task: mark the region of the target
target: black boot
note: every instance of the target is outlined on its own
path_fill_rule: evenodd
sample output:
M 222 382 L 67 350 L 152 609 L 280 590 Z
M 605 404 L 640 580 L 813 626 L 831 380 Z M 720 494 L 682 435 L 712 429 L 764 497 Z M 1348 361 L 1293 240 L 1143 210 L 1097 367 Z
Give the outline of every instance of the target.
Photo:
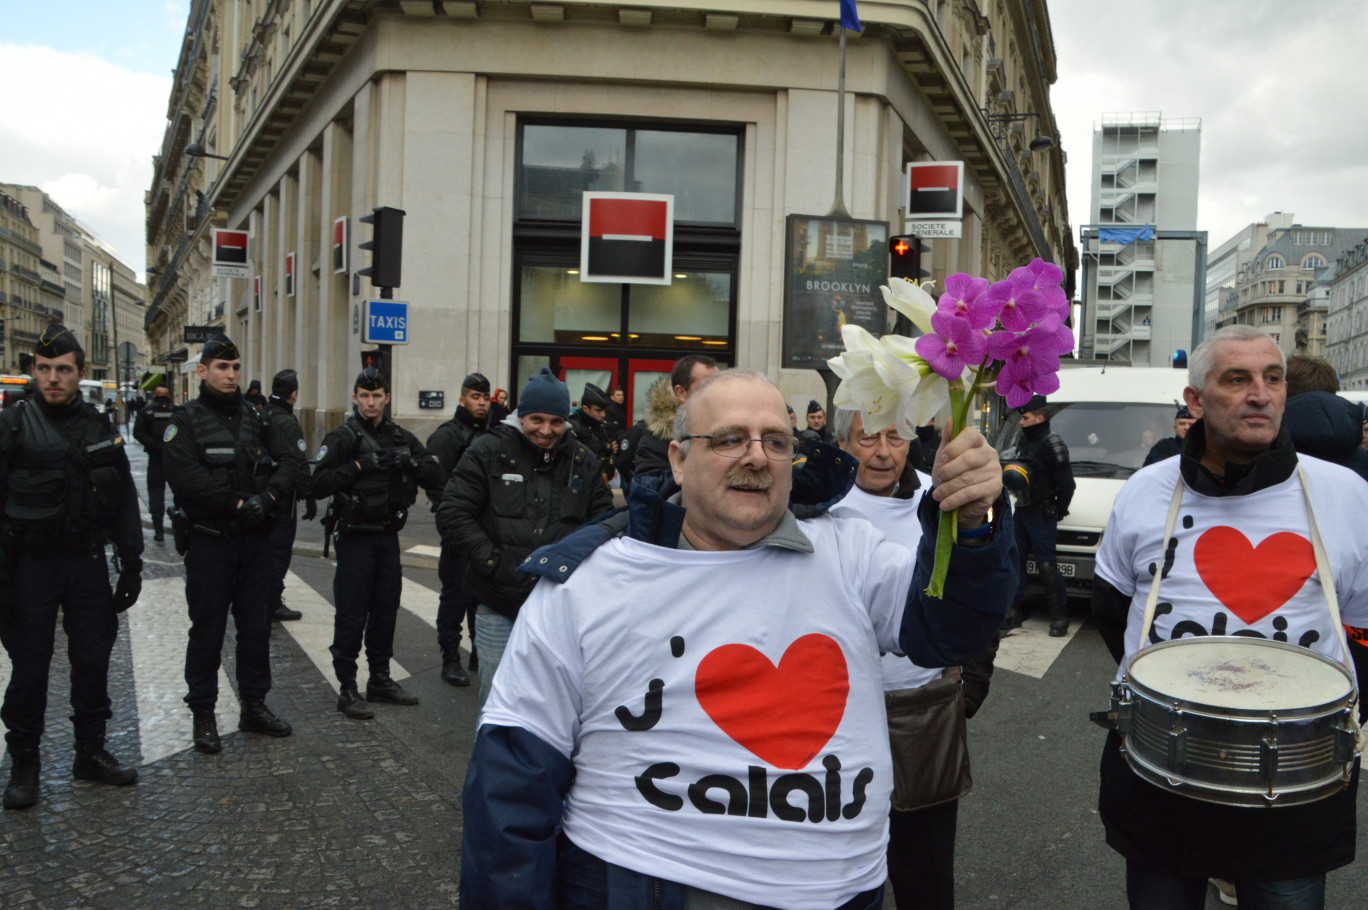
M 276 603 L 273 614 L 274 621 L 294 621 L 302 618 L 302 612 L 288 607 L 284 602 L 283 595 L 278 595 L 276 599 Z
M 292 732 L 290 724 L 279 718 L 267 707 L 264 701 L 255 701 L 243 700 L 239 722 L 239 731 L 261 733 L 274 737 L 283 737 L 290 736 Z
M 1007 632 L 1020 627 L 1023 621 L 1023 617 L 1017 604 L 1013 604 L 1005 616 L 1000 628 L 1000 632 Z
M 162 525 L 159 524 L 154 527 L 154 535 L 153 540 L 156 542 L 164 542 L 164 530 Z
M 217 730 L 216 717 L 213 709 L 207 709 L 193 712 L 193 744 L 196 751 L 206 754 L 218 754 L 222 748 L 220 736 Z
M 470 685 L 470 678 L 462 665 L 459 649 L 453 649 L 443 655 L 443 662 L 441 674 L 442 680 L 452 686 L 465 687 Z
M 7 810 L 21 810 L 30 808 L 38 802 L 40 764 L 38 750 L 11 753 L 12 765 L 10 780 L 3 794 L 3 807 Z
M 106 750 L 102 747 L 92 749 L 78 746 L 72 769 L 73 776 L 78 780 L 92 780 L 114 786 L 125 786 L 135 783 L 138 779 L 138 771 L 134 768 L 121 766 L 118 761 Z
M 367 683 L 366 698 L 368 702 L 385 702 L 398 705 L 410 706 L 419 704 L 419 697 L 406 691 L 386 672 L 380 673 L 372 672 Z
M 373 719 L 373 711 L 359 692 L 355 681 L 342 684 L 337 703 L 338 710 L 350 718 L 359 719 Z
M 1068 633 L 1068 615 L 1067 602 L 1061 586 L 1056 564 L 1052 562 L 1042 562 L 1040 566 L 1042 582 L 1045 588 L 1045 596 L 1049 618 L 1049 636 L 1054 637 L 1065 637 Z

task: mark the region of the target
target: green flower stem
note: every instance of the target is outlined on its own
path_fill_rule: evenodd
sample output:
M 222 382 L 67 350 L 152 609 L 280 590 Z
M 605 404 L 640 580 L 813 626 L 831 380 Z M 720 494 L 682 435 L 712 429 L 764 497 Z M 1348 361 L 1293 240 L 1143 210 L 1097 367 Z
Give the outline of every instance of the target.
M 958 509 L 940 512 L 935 557 L 932 574 L 925 592 L 929 596 L 939 599 L 943 597 L 944 583 L 953 546 L 957 543 Z M 952 439 L 965 429 L 969 411 L 988 362 L 987 358 L 980 366 L 967 393 L 961 379 L 949 383 L 949 390 L 952 420 Z

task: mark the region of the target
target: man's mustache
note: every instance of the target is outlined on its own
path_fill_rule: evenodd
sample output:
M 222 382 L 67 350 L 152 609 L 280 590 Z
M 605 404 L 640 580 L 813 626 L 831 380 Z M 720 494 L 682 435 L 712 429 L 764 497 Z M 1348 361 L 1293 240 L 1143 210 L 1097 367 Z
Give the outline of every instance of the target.
M 738 465 L 727 472 L 726 479 L 729 487 L 738 489 L 760 491 L 768 490 L 773 482 L 773 477 L 769 472 L 762 470 L 756 470 Z

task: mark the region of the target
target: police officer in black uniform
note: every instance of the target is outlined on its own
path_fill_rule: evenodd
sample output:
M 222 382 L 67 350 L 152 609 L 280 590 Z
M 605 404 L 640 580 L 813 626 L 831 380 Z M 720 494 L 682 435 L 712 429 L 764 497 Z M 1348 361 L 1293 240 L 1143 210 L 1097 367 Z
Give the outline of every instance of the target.
M 576 439 L 589 448 L 592 453 L 600 459 L 606 482 L 610 481 L 615 469 L 613 461 L 616 449 L 617 438 L 606 424 L 606 409 L 613 402 L 601 388 L 587 382 L 583 391 L 580 407 L 569 416 L 568 424 Z
M 306 521 L 316 518 L 316 505 L 311 493 L 311 477 L 306 469 L 301 474 L 297 487 L 285 501 L 277 504 L 277 522 L 271 536 L 271 546 L 274 562 L 274 599 L 271 614 L 276 621 L 294 621 L 302 618 L 302 613 L 286 606 L 283 596 L 286 576 L 290 565 L 297 526 L 297 504 L 301 499 L 307 504 L 303 517 Z M 293 412 L 298 398 L 299 382 L 296 370 L 286 369 L 277 373 L 272 379 L 272 391 L 263 414 L 272 431 L 303 455 L 306 450 L 301 428 Z
M 164 542 L 165 500 L 165 484 L 162 454 L 162 439 L 170 423 L 173 407 L 170 390 L 165 386 L 158 386 L 154 391 L 153 401 L 138 411 L 134 424 L 133 436 L 143 447 L 147 456 L 146 481 L 148 500 L 154 531 L 154 542 Z
M 1046 398 L 1036 394 L 1019 410 L 1022 438 L 1017 447 L 1017 460 L 1027 472 L 1027 484 L 1018 491 L 1014 525 L 1021 568 L 1020 579 L 1014 602 L 1003 623 L 1003 630 L 1018 627 L 1022 621 L 1021 609 L 1027 584 L 1026 561 L 1033 554 L 1044 587 L 1050 622 L 1049 635 L 1062 638 L 1068 631 L 1067 601 L 1056 561 L 1057 523 L 1066 515 L 1075 489 L 1067 446 L 1058 435 L 1051 433 Z
M 199 397 L 176 409 L 163 448 L 166 477 L 178 504 L 177 547 L 185 542 L 186 591 L 191 623 L 185 669 L 188 692 L 184 699 L 194 715 L 194 748 L 210 755 L 222 750 L 214 713 L 223 640 L 230 610 L 236 627 L 236 674 L 241 704 L 239 730 L 281 737 L 290 735 L 292 727 L 269 710 L 264 700 L 271 686 L 269 635 L 274 565 L 269 547 L 279 505 L 289 502 L 307 465 L 296 445 L 272 431 L 259 411 L 244 399 L 239 386 L 242 365 L 239 351 L 229 337 L 218 333 L 204 345 L 196 371 L 201 381 Z
M 466 619 L 471 638 L 471 670 L 476 668 L 473 628 L 476 603 L 465 594 L 463 587 L 467 561 L 466 552 L 443 541 L 438 568 L 441 590 L 436 625 L 439 646 L 443 656 L 441 678 L 452 686 L 470 686 L 469 676 L 461 662 L 459 646 L 461 641 L 462 619 Z M 487 377 L 477 372 L 467 375 L 463 381 L 457 409 L 452 419 L 439 426 L 429 437 L 426 444 L 427 450 L 437 458 L 444 483 L 473 441 L 489 432 L 491 386 Z M 441 495 L 429 493 L 434 513 L 441 502 Z
M 0 584 L 0 635 L 13 667 L 0 715 L 7 729 L 6 739 L 12 762 L 11 777 L 3 796 L 4 809 L 27 809 L 37 802 L 39 790 L 39 745 L 44 729 L 50 662 L 54 652 L 55 624 L 60 605 L 71 665 L 71 700 L 76 752 L 72 771 L 75 778 L 122 786 L 137 781 L 137 769 L 123 767 L 105 748 L 106 723 L 112 714 L 107 688 L 109 661 L 118 630 L 118 614 L 133 605 L 140 594 L 143 544 L 139 506 L 123 441 L 106 418 L 78 394 L 86 356 L 75 337 L 65 326 L 51 325 L 42 333 L 34 354 L 34 396 L 0 412 L 1 573 Z M 104 547 L 113 542 L 119 581 L 111 591 Z
M 404 525 L 420 485 L 435 496 L 443 479 L 437 457 L 430 455 L 414 435 L 385 417 L 384 410 L 390 399 L 388 381 L 380 370 L 369 366 L 356 377 L 353 391 L 354 415 L 324 438 L 313 480 L 313 494 L 318 497 L 333 496 L 328 528 L 336 521 L 337 567 L 334 580 L 335 622 L 331 654 L 340 689 L 338 709 L 351 718 L 366 719 L 374 715 L 367 701 L 416 706 L 419 697 L 404 690 L 389 674 L 402 585 L 398 532 Z M 364 699 L 357 688 L 357 662 L 364 639 L 369 675 Z

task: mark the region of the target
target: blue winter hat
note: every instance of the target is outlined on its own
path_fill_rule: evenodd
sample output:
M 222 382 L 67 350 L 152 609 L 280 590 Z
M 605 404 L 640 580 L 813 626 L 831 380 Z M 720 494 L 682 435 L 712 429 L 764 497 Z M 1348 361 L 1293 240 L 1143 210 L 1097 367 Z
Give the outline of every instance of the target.
M 516 412 L 519 417 L 535 413 L 546 414 L 567 419 L 570 413 L 570 400 L 567 386 L 562 382 L 548 368 L 543 367 L 539 372 L 530 378 L 520 394 Z

